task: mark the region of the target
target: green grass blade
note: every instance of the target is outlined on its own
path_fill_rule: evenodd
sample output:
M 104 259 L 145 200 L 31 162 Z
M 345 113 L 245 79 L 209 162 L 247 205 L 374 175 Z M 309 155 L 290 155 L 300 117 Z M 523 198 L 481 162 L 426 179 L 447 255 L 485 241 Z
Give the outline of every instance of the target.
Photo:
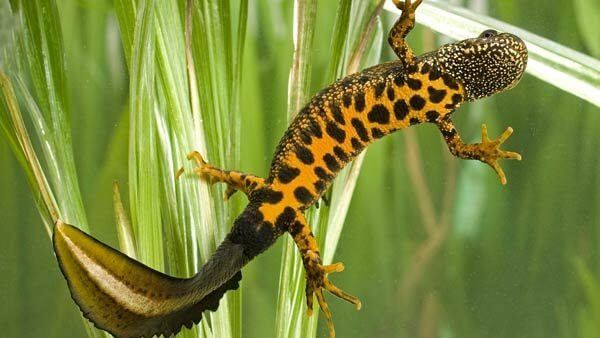
M 4 74 L 0 72 L 0 88 L 2 92 L 2 99 L 0 107 L 0 125 L 12 150 L 23 169 L 36 199 L 36 203 L 46 229 L 49 236 L 52 232 L 51 229 L 56 219 L 58 219 L 58 208 L 54 196 L 43 171 L 26 129 L 14 90 L 8 77 Z
M 155 46 L 154 25 L 155 1 L 141 1 L 138 8 L 133 42 L 130 96 L 130 137 L 129 172 L 131 214 L 137 240 L 138 257 L 144 263 L 158 270 L 164 270 L 163 241 L 163 232 L 161 220 L 160 195 L 159 183 L 161 179 L 160 172 L 156 164 L 158 162 L 156 124 L 155 112 L 158 108 L 155 103 Z
M 20 68 L 27 72 L 34 90 L 32 96 L 40 110 L 42 120 L 36 125 L 46 127 L 43 131 L 37 128 L 36 132 L 42 139 L 43 149 L 51 184 L 56 196 L 61 216 L 65 221 L 87 229 L 87 222 L 82 203 L 73 155 L 67 100 L 64 55 L 60 23 L 55 1 L 17 1 L 19 9 L 17 13 L 21 22 L 19 44 L 22 57 Z M 22 94 L 28 96 L 26 92 Z
M 118 183 L 114 181 L 113 186 L 113 204 L 116 222 L 117 232 L 119 243 L 119 247 L 123 253 L 127 254 L 131 258 L 137 259 L 137 253 L 134 235 L 132 226 L 122 201 L 120 190 Z
M 332 58 L 329 65 L 326 79 L 329 81 L 339 78 L 346 70 L 347 48 L 346 44 L 348 35 L 349 25 L 348 25 L 350 18 L 352 6 L 352 1 L 347 0 L 343 0 L 339 3 L 333 28 L 333 36 L 331 40 L 331 52 Z
M 137 3 L 135 0 L 114 0 L 114 9 L 120 28 L 122 44 L 126 61 L 129 69 L 131 70 L 132 65 L 131 61 L 135 30 Z

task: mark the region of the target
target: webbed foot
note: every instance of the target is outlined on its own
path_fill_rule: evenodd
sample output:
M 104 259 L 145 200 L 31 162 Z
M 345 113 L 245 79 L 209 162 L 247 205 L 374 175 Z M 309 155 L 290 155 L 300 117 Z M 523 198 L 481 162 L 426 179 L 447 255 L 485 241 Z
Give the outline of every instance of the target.
M 394 5 L 399 9 L 402 11 L 402 15 L 409 15 L 413 14 L 414 16 L 414 11 L 415 13 L 417 7 L 421 4 L 422 0 L 417 0 L 413 2 L 410 0 L 404 0 L 406 1 L 398 0 L 393 0 Z
M 239 190 L 233 186 L 234 183 L 227 182 L 231 180 L 226 176 L 231 174 L 230 172 L 218 169 L 215 168 L 207 163 L 202 156 L 198 151 L 193 151 L 187 155 L 187 160 L 194 160 L 198 166 L 193 171 L 199 176 L 208 178 L 211 184 L 213 184 L 216 182 L 223 182 L 228 183 L 224 196 L 224 200 L 226 201 L 230 199 L 232 195 Z
M 227 200 L 236 192 L 240 190 L 247 194 L 252 190 L 262 187 L 264 184 L 264 179 L 256 176 L 236 171 L 223 170 L 215 167 L 207 163 L 199 152 L 193 151 L 187 155 L 188 160 L 194 160 L 197 166 L 194 168 L 194 172 L 199 176 L 208 179 L 210 183 L 222 182 L 227 184 L 224 199 Z M 177 171 L 176 178 L 178 178 L 183 172 L 183 167 Z
M 340 272 L 344 270 L 343 264 L 339 263 L 323 266 L 318 253 L 308 250 L 304 256 L 303 260 L 306 271 L 306 276 L 307 282 L 306 286 L 307 308 L 307 314 L 312 316 L 313 308 L 313 295 L 316 295 L 320 307 L 326 319 L 331 338 L 335 337 L 335 332 L 331 314 L 323 294 L 323 289 L 342 299 L 355 305 L 358 311 L 361 307 L 361 303 L 358 298 L 347 293 L 337 287 L 328 280 L 328 274 L 335 272 Z
M 482 136 L 482 142 L 477 145 L 480 157 L 479 160 L 489 165 L 496 172 L 499 177 L 501 182 L 503 185 L 507 183 L 506 177 L 498 162 L 499 159 L 512 159 L 521 160 L 522 158 L 520 154 L 516 152 L 506 151 L 499 148 L 510 136 L 513 132 L 513 128 L 509 127 L 495 140 L 490 140 L 488 137 L 487 125 L 482 124 L 481 132 Z
M 192 160 L 192 159 L 196 162 L 197 166 L 198 167 L 193 170 L 197 173 L 198 173 L 198 168 L 201 168 L 207 165 L 207 163 L 202 156 L 198 151 L 194 151 L 192 152 L 191 152 L 186 156 L 188 160 Z M 184 172 L 184 167 L 182 167 L 176 172 L 175 179 L 179 179 Z

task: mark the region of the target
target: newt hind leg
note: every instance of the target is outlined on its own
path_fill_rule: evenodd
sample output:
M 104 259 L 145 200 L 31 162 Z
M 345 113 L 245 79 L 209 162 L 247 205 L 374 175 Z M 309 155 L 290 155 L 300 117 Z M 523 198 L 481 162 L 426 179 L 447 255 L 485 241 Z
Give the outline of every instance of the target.
M 296 219 L 289 230 L 290 234 L 294 239 L 302 257 L 306 273 L 306 288 L 307 314 L 312 316 L 314 296 L 316 296 L 318 304 L 326 319 L 330 333 L 330 337 L 334 337 L 335 333 L 332 316 L 324 297 L 323 289 L 342 299 L 355 305 L 358 311 L 361 307 L 361 303 L 358 298 L 349 294 L 335 286 L 328 278 L 329 273 L 344 271 L 344 266 L 341 262 L 329 265 L 322 265 L 322 261 L 320 257 L 318 245 L 314 236 L 310 228 L 302 214 L 298 214 Z
M 202 177 L 206 177 L 211 183 L 220 182 L 227 184 L 227 189 L 225 193 L 225 200 L 228 200 L 235 192 L 239 190 L 243 192 L 247 195 L 252 191 L 260 188 L 264 186 L 264 179 L 250 174 L 246 174 L 238 171 L 230 171 L 217 168 L 207 163 L 199 152 L 195 151 L 188 154 L 187 158 L 196 162 L 197 166 L 194 170 L 195 173 Z M 183 168 L 178 171 L 177 176 L 178 178 L 183 172 Z

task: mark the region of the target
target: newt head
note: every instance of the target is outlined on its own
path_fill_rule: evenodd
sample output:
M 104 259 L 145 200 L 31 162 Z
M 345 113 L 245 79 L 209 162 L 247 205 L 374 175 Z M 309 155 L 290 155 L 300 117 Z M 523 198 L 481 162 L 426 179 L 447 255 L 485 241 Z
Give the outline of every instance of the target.
M 472 101 L 480 98 L 487 97 L 499 92 L 513 88 L 520 80 L 526 68 L 528 53 L 525 43 L 518 37 L 509 33 L 500 33 L 494 30 L 486 30 L 476 38 L 468 39 L 442 46 L 437 51 L 424 56 L 425 60 L 430 59 L 439 65 L 444 72 L 462 84 L 465 91 L 465 100 Z

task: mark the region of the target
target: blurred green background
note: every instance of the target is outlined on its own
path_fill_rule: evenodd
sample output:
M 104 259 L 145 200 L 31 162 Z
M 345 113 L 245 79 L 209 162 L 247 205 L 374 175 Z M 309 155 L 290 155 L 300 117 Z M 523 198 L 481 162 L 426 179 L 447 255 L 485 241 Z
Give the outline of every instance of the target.
M 600 337 L 600 137 L 600 109 L 527 75 L 515 90 L 460 108 L 456 120 L 465 141 L 479 141 L 480 124 L 486 122 L 493 137 L 510 125 L 516 130 L 504 148 L 522 153 L 524 161 L 503 163 L 509 183 L 502 187 L 493 172 L 482 164 L 452 159 L 434 126 L 421 126 L 386 138 L 369 148 L 334 260 L 345 262 L 346 272 L 332 277 L 336 284 L 361 298 L 364 308 L 358 313 L 351 306 L 329 297 L 338 337 L 524 337 Z M 128 78 L 112 1 L 63 0 L 58 2 L 65 43 L 74 147 L 80 184 L 93 235 L 116 247 L 111 184 L 114 179 L 127 183 L 128 104 L 127 99 Z M 0 143 L 0 210 L 4 223 L 0 229 L 0 337 L 85 337 L 85 332 L 76 307 L 70 298 L 21 170 L 5 141 Z M 273 150 L 286 127 L 287 84 L 292 57 L 292 1 L 250 1 L 241 90 L 241 170 L 266 175 Z M 600 59 L 598 12 L 597 0 L 572 0 L 553 5 L 544 0 L 465 2 L 489 15 Z M 281 251 L 281 242 L 244 269 L 243 333 L 245 337 L 273 337 Z M 336 1 L 323 0 L 319 2 L 312 60 L 312 94 L 325 85 L 333 20 L 337 6 Z M 430 31 L 417 27 L 409 39 L 417 52 L 441 40 Z M 383 44 L 383 60 L 392 59 L 391 51 Z M 385 14 L 383 28 L 388 31 L 392 18 Z M 323 326 L 317 336 L 327 336 Z

